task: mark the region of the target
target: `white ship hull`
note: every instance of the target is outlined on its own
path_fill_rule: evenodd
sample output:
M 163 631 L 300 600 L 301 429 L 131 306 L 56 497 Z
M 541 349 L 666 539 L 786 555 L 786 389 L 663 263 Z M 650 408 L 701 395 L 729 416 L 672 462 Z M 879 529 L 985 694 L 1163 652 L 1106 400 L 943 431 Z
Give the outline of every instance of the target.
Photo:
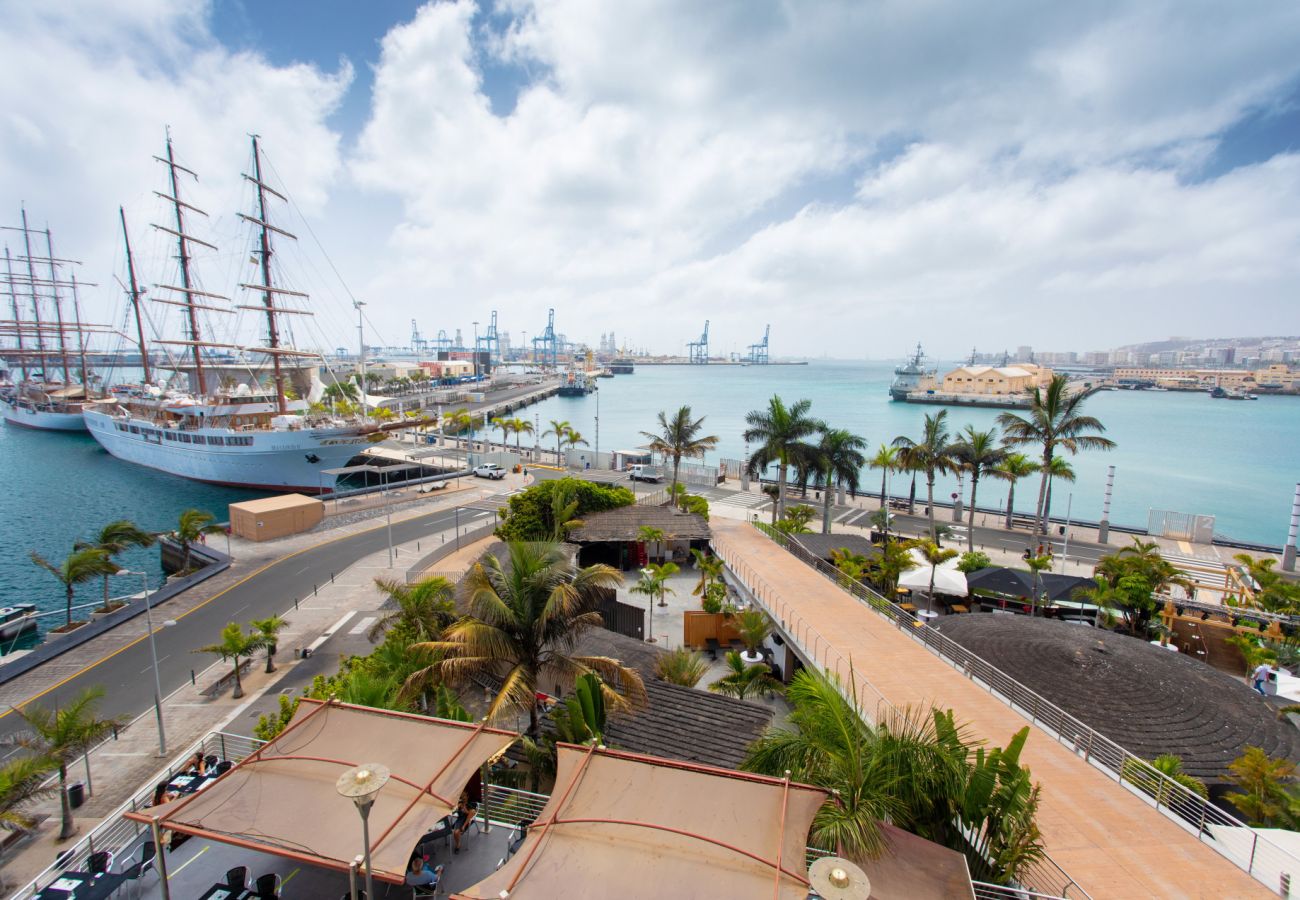
M 43 409 L 24 403 L 18 405 L 4 400 L 0 405 L 3 409 L 3 418 L 7 424 L 39 430 L 73 432 L 84 432 L 88 429 L 82 412 L 62 412 Z
M 141 419 L 89 409 L 84 416 L 91 435 L 114 457 L 164 472 L 208 483 L 277 491 L 316 492 L 333 488 L 336 478 L 323 470 L 342 467 L 365 448 L 368 439 L 351 428 L 331 428 L 288 430 L 241 430 L 223 427 L 204 427 L 187 429 L 163 428 Z

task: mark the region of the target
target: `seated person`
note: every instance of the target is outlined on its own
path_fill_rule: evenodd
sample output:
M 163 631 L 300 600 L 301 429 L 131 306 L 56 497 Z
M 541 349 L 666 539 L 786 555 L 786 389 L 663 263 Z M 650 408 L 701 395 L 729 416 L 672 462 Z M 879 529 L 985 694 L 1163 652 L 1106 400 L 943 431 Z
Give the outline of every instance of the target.
M 437 884 L 441 876 L 443 869 L 442 864 L 433 869 L 429 867 L 425 858 L 417 853 L 411 857 L 404 881 L 407 886 L 429 886 Z
M 473 821 L 477 811 L 477 802 L 471 798 L 467 789 L 461 793 L 456 811 L 453 827 L 453 840 L 454 846 L 453 853 L 459 853 L 461 837 Z
M 187 774 L 198 776 L 205 776 L 207 771 L 206 761 L 203 753 L 200 749 L 190 760 L 187 769 Z

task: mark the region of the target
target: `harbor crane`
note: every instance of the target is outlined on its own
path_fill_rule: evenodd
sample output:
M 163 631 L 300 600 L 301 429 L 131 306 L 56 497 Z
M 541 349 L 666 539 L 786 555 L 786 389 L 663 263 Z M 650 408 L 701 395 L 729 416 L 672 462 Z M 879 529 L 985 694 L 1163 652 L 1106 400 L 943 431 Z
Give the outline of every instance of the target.
M 411 349 L 417 353 L 424 353 L 427 349 L 427 343 L 422 336 L 417 325 L 417 321 L 413 318 L 411 321 Z
M 748 362 L 753 365 L 765 365 L 769 363 L 769 346 L 770 324 L 766 324 L 764 335 L 760 343 L 749 345 L 748 350 Z
M 433 342 L 434 350 L 441 352 L 450 351 L 452 346 L 452 342 L 444 328 L 437 331 L 437 335 Z
M 486 353 L 488 365 L 493 368 L 501 362 L 500 344 L 497 321 L 497 310 L 492 310 L 491 319 L 485 334 L 477 338 L 475 350 L 478 354 Z
M 698 341 L 693 341 L 688 343 L 689 364 L 708 364 L 709 360 L 708 335 L 709 329 L 709 321 L 706 320 L 703 333 Z
M 550 366 L 554 368 L 558 365 L 558 343 L 554 328 L 555 310 L 551 307 L 548 311 L 548 321 L 545 329 L 542 334 L 532 339 L 534 364 Z

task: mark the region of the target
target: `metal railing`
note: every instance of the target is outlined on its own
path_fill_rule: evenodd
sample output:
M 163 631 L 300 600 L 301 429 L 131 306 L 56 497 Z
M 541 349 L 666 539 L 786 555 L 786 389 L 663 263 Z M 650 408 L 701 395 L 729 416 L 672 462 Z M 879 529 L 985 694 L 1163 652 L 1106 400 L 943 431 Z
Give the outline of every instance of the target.
M 854 580 L 762 523 L 752 523 L 765 535 L 891 622 L 972 681 L 983 685 L 989 692 L 1079 756 L 1155 806 L 1160 812 L 1273 890 L 1287 897 L 1291 881 L 1300 871 L 1300 859 L 1227 812 L 1152 767 L 1148 761 L 1128 751 L 1023 684 L 885 598 L 860 581 Z
M 638 497 L 636 501 L 637 505 L 651 505 L 658 506 L 667 503 L 669 499 L 667 487 Z

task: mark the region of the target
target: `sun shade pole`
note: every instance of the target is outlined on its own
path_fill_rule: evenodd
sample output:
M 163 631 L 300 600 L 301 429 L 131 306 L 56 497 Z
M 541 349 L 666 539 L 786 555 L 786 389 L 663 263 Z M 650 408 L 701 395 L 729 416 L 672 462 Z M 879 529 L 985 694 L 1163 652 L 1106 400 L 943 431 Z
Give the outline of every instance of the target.
M 155 816 L 150 821 L 152 835 L 155 848 L 155 862 L 160 874 L 160 882 L 163 900 L 170 900 L 169 879 L 167 864 L 165 857 L 165 848 L 163 844 L 159 818 Z
M 784 842 L 785 838 L 784 832 L 788 805 L 791 771 L 787 768 L 784 773 L 780 822 L 777 835 L 778 847 L 774 885 L 773 900 L 779 900 L 780 894 L 783 859 Z

